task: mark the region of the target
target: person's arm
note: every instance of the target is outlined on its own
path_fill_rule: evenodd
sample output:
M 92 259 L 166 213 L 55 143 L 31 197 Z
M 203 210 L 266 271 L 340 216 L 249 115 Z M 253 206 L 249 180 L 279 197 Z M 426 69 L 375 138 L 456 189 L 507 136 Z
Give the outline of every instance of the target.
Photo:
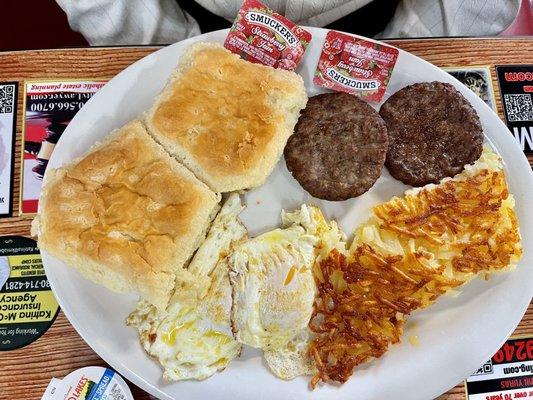
M 195 20 L 179 8 L 175 0 L 56 0 L 59 5 L 67 14 L 69 23 L 72 29 L 81 33 L 91 45 L 121 45 L 144 44 L 169 44 L 199 34 L 200 30 Z
M 322 27 L 359 9 L 373 0 L 261 0 L 265 5 L 284 15 L 290 20 L 298 24 Z M 209 11 L 226 19 L 232 22 L 242 4 L 242 0 L 194 0 Z
M 498 35 L 512 22 L 518 10 L 519 0 L 440 0 L 436 1 L 420 0 L 403 0 L 399 5 L 392 20 L 379 37 L 397 37 L 460 36 L 477 36 Z

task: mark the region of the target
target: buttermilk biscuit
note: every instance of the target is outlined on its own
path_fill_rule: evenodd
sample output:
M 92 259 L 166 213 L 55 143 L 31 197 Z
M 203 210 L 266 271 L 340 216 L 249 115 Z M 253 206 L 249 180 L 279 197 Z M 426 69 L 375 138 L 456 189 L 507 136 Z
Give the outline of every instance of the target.
M 88 154 L 67 166 L 47 172 L 47 179 L 40 198 L 40 213 L 32 227 L 32 234 L 38 234 L 38 246 L 76 269 L 88 278 L 116 292 L 136 292 L 144 299 L 162 309 L 166 308 L 175 280 L 175 274 L 191 256 L 203 239 L 212 218 L 218 209 L 220 195 L 213 192 L 170 156 L 148 135 L 140 122 L 135 121 L 112 133 L 101 143 L 92 148 Z
M 305 107 L 307 97 L 303 81 L 296 73 L 272 68 L 244 61 L 221 46 L 213 43 L 199 43 L 192 46 L 181 56 L 179 64 L 167 85 L 145 117 L 145 122 L 150 134 L 173 155 L 214 191 L 225 192 L 256 187 L 264 182 L 277 162 L 289 137 L 292 133 L 301 109 Z

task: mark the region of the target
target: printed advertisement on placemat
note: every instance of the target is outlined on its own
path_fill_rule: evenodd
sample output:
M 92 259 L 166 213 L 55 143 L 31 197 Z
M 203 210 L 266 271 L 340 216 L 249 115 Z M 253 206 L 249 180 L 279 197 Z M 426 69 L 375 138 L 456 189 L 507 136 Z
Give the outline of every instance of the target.
M 27 345 L 35 341 L 47 331 L 54 321 L 59 310 L 59 306 L 52 291 L 44 270 L 39 250 L 35 241 L 29 238 L 18 236 L 5 236 L 0 238 L 0 351 L 13 350 Z
M 498 78 L 506 122 L 509 129 L 526 154 L 533 154 L 533 65 L 516 65 L 514 66 L 496 66 L 496 70 Z
M 482 99 L 491 109 L 496 110 L 491 76 L 489 67 L 481 66 L 477 67 L 448 67 L 443 69 L 466 86 Z
M 13 82 L 0 83 L 0 217 L 7 217 L 12 215 L 13 191 L 14 157 L 15 148 L 17 91 L 17 83 Z
M 22 163 L 22 174 L 21 203 L 20 210 L 22 214 L 31 214 L 37 212 L 39 196 L 42 184 L 42 180 L 49 160 L 56 144 L 69 123 L 75 115 L 83 106 L 106 82 L 102 81 L 54 81 L 26 82 L 24 99 L 25 101 L 23 158 Z
M 468 400 L 496 400 L 533 399 L 533 335 L 517 336 L 508 339 L 502 347 L 491 358 L 466 380 L 465 385 Z

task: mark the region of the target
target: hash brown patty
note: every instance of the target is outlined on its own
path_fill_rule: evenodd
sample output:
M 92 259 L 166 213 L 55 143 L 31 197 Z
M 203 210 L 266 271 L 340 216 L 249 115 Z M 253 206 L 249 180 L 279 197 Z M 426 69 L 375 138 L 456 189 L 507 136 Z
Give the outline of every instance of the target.
M 315 197 L 333 201 L 344 200 L 361 195 L 371 188 L 380 175 L 384 165 L 388 144 L 386 125 L 380 116 L 370 105 L 354 96 L 344 93 L 327 93 L 311 97 L 301 115 L 295 129 L 295 133 L 289 138 L 284 154 L 288 169 L 305 190 Z
M 381 107 L 380 114 L 387 125 L 389 144 L 386 161 L 386 166 L 393 177 L 411 186 L 422 186 L 429 183 L 437 183 L 445 177 L 451 177 L 461 172 L 466 164 L 471 164 L 479 158 L 482 152 L 483 132 L 479 117 L 471 105 L 451 84 L 439 82 L 427 82 L 410 85 L 393 94 Z

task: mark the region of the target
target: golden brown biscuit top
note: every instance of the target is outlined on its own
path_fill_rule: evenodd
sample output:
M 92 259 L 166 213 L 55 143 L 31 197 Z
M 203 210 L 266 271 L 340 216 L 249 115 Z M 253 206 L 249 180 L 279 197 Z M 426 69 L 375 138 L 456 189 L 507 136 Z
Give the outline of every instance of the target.
M 154 148 L 155 144 L 137 121 L 125 127 L 123 132 L 73 165 L 55 172 L 43 198 L 40 243 L 53 252 L 62 249 L 67 254 L 86 257 L 96 262 L 104 262 L 110 269 L 135 275 L 150 272 L 172 272 L 177 268 L 172 263 L 187 234 L 197 222 L 196 213 L 207 200 L 211 199 L 209 213 L 216 203 L 215 195 L 191 176 L 178 175 L 169 165 L 162 150 Z
M 195 53 L 191 67 L 186 70 L 172 83 L 169 96 L 164 98 L 153 114 L 152 122 L 157 130 L 186 149 L 204 169 L 208 170 L 213 175 L 222 174 L 232 171 L 238 174 L 253 168 L 260 160 L 266 146 L 277 134 L 279 125 L 285 120 L 282 110 L 275 106 L 275 98 L 285 97 L 297 93 L 297 88 L 286 76 L 273 69 L 246 62 L 224 49 L 201 49 Z

